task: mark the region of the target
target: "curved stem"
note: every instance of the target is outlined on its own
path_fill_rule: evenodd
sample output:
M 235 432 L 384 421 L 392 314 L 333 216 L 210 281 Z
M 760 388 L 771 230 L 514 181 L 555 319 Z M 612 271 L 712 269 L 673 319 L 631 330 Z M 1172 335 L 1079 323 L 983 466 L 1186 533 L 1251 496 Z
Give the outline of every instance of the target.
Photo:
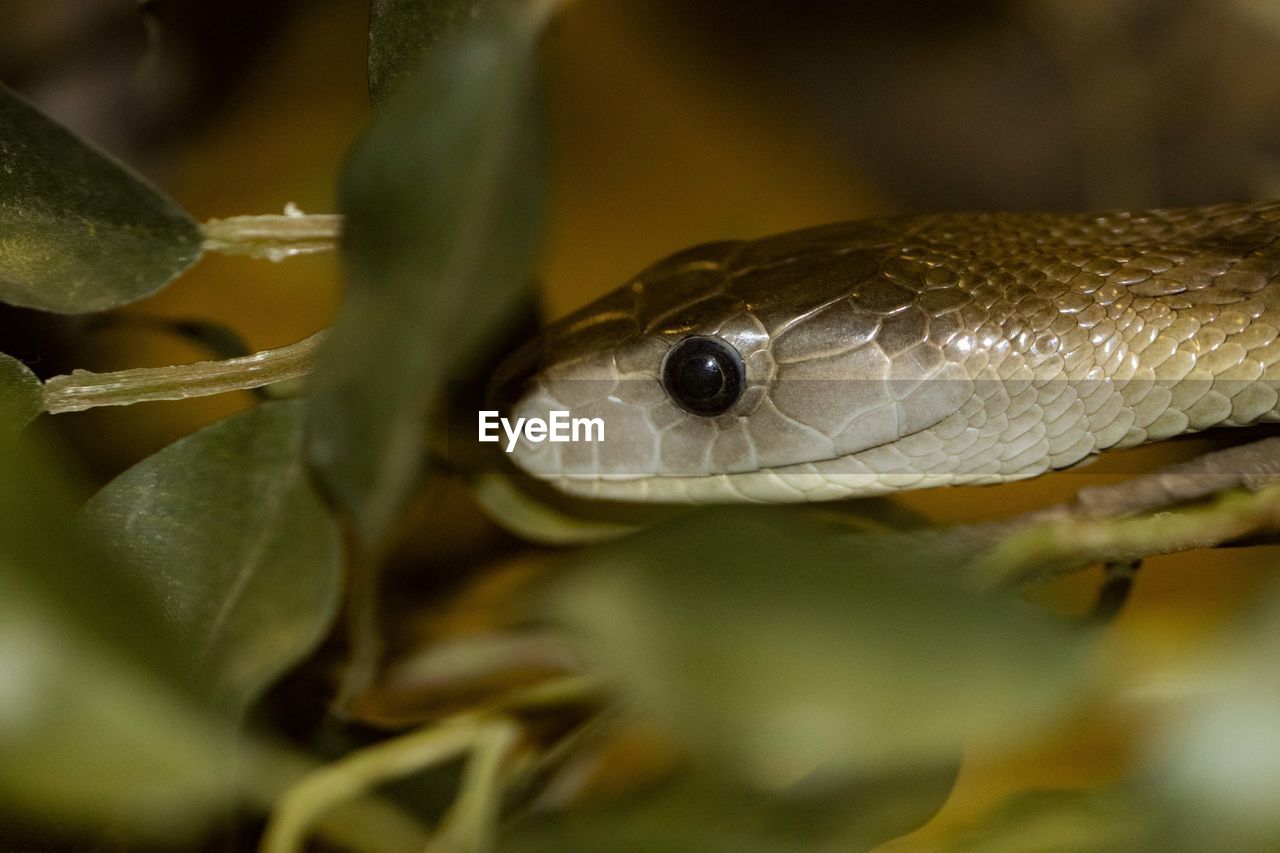
M 312 215 L 303 214 L 290 205 L 284 215 L 250 215 L 208 220 L 202 227 L 205 235 L 204 250 L 208 251 L 278 261 L 294 256 L 332 250 L 339 245 L 345 217 L 330 214 Z
M 143 368 L 101 373 L 78 370 L 70 374 L 52 377 L 45 383 L 42 400 L 43 410 L 53 414 L 80 411 L 100 406 L 125 405 L 151 401 L 184 399 L 255 388 L 308 375 L 314 364 L 316 353 L 326 334 L 323 330 L 301 341 L 281 348 L 264 350 L 245 357 L 155 368 Z
M 518 728 L 509 720 L 462 717 L 359 749 L 299 781 L 277 800 L 262 841 L 262 853 L 295 853 L 303 849 L 312 824 L 339 805 L 361 796 L 380 784 L 412 775 L 464 755 L 473 755 L 463 786 L 460 816 L 450 824 L 471 835 L 455 838 L 464 850 L 477 850 L 490 838 L 498 793 L 494 788 L 497 771 L 503 758 L 518 739 Z
M 496 718 L 477 729 L 459 792 L 430 848 L 465 853 L 486 853 L 493 848 L 502 801 L 503 785 L 503 767 L 520 740 L 520 729 L 513 720 Z
M 343 849 L 366 851 L 370 853 L 395 853 L 399 851 L 424 849 L 430 838 L 430 831 L 399 806 L 369 791 L 363 795 L 345 799 L 314 819 L 314 833 Z M 244 775 L 247 799 L 255 807 L 268 814 L 277 808 L 282 797 L 323 770 L 311 757 L 294 752 L 291 748 L 272 742 L 254 741 L 246 753 L 247 764 Z

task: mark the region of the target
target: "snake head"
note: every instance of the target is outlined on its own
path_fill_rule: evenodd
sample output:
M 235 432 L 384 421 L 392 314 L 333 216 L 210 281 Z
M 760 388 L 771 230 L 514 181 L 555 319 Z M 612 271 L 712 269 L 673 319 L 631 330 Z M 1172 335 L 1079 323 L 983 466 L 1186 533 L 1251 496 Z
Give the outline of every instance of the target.
M 569 492 L 603 499 L 687 502 L 821 500 L 948 484 L 1004 482 L 1077 465 L 1101 451 L 1211 428 L 1280 421 L 1276 387 L 1280 348 L 1273 315 L 1280 300 L 1280 202 L 1093 214 L 1013 213 L 928 214 L 824 226 L 747 242 L 709 244 L 674 255 L 592 304 L 557 322 L 504 369 L 497 388 L 514 417 L 547 419 L 556 411 L 602 422 L 604 441 L 555 444 L 521 440 L 510 447 L 515 464 Z
M 526 432 L 510 445 L 511 459 L 522 469 L 573 494 L 617 500 L 687 501 L 802 500 L 836 496 L 820 466 L 894 442 L 935 423 L 959 409 L 972 387 L 952 385 L 951 393 L 925 393 L 923 379 L 943 375 L 948 367 L 941 345 L 929 340 L 929 319 L 916 304 L 918 294 L 883 277 L 882 267 L 894 249 L 876 229 L 813 229 L 763 241 L 710 243 L 670 256 L 598 300 L 548 326 L 542 335 L 512 356 L 495 375 L 492 397 L 509 424 L 550 423 L 557 412 L 568 435 L 575 421 L 583 427 L 576 441 L 535 440 Z M 883 491 L 864 474 L 857 489 L 841 486 L 837 495 Z M 602 425 L 602 440 L 585 440 L 591 427 Z

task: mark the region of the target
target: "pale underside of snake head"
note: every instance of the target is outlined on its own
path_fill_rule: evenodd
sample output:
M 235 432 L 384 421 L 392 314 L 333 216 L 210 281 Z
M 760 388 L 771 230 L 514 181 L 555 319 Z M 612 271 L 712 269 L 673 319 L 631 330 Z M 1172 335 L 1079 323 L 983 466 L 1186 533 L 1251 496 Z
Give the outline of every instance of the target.
M 1275 342 L 1276 329 L 1238 338 L 1251 321 L 1275 312 L 1275 206 L 1226 207 L 1084 216 L 993 214 L 910 217 L 826 226 L 760 240 L 705 244 L 669 257 L 597 301 L 555 323 L 502 367 L 494 383 L 506 418 L 599 419 L 604 439 L 557 442 L 519 439 L 510 456 L 519 467 L 571 494 L 608 500 L 694 502 L 822 500 L 951 483 L 998 482 L 1075 464 L 1100 450 L 1225 423 L 1253 422 L 1273 415 L 1276 394 L 1188 380 L 1206 345 L 1245 344 L 1245 356 Z M 1221 318 L 1226 335 L 1203 334 Z

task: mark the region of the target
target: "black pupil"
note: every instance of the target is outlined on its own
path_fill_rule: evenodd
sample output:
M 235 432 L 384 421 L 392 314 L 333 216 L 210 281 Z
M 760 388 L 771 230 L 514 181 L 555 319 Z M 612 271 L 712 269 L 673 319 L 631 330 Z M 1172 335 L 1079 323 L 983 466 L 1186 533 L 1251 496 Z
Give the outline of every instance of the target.
M 663 381 L 668 394 L 681 407 L 696 414 L 715 415 L 729 410 L 742 394 L 744 383 L 744 372 L 740 357 L 734 349 L 718 338 L 696 337 L 683 340 L 671 351 L 664 366 Z
M 694 398 L 707 399 L 719 394 L 725 383 L 724 371 L 718 359 L 709 354 L 683 360 L 679 367 L 678 385 L 684 394 Z

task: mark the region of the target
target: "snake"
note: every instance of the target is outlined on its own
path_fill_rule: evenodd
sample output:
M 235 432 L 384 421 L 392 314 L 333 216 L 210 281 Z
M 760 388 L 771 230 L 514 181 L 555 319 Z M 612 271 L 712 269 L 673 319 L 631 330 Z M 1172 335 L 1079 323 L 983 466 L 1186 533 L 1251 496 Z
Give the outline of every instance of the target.
M 796 502 L 853 498 L 918 488 L 1007 482 L 1082 464 L 1100 453 L 1222 426 L 1244 426 L 1280 420 L 1280 201 L 1095 213 L 976 212 L 901 215 L 813 227 L 758 239 L 711 242 L 676 253 L 648 267 L 613 291 L 552 323 L 507 359 L 493 378 L 493 399 L 513 420 L 547 418 L 557 411 L 604 424 L 602 440 L 550 442 L 524 433 L 509 452 L 517 468 L 574 496 L 607 501 L 679 503 Z

